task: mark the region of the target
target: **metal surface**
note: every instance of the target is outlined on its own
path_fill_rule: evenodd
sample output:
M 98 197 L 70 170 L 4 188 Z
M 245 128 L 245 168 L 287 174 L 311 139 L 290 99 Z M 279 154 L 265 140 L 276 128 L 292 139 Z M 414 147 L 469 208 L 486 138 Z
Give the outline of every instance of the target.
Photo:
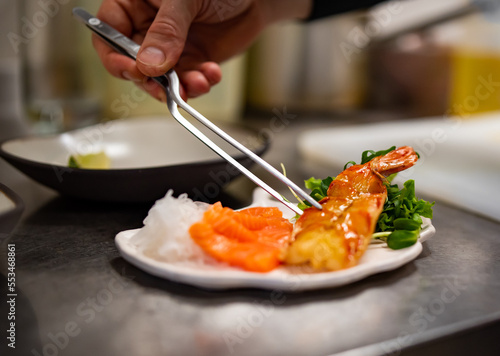
M 436 202 L 433 222 L 437 230 L 436 236 L 424 244 L 424 251 L 416 260 L 396 270 L 376 275 L 347 286 L 301 293 L 247 289 L 214 292 L 156 278 L 130 265 L 119 256 L 113 238 L 120 231 L 140 227 L 151 205 L 97 204 L 65 199 L 28 179 L 4 162 L 0 160 L 0 181 L 18 193 L 25 202 L 25 213 L 17 229 L 1 248 L 0 327 L 5 338 L 7 329 L 6 264 L 6 243 L 14 244 L 16 249 L 16 349 L 1 349 L 1 355 L 43 355 L 76 356 L 226 355 L 307 356 L 332 355 L 499 355 L 500 347 L 497 338 L 500 326 L 500 223 Z M 304 168 L 306 163 L 296 156 L 294 147 L 298 135 L 309 128 L 332 127 L 332 118 L 317 122 L 305 116 L 303 122 L 295 121 L 274 136 L 275 144 L 267 155 L 270 163 L 282 162 L 289 167 L 288 176 L 298 181 L 324 172 L 322 167 Z M 225 205 L 236 208 L 248 202 L 254 185 L 232 187 L 244 196 L 242 201 L 234 201 L 234 195 L 220 197 Z M 343 125 L 376 121 L 376 117 L 344 117 Z M 20 134 L 9 129 L 0 120 L 0 140 Z M 271 122 L 254 118 L 256 128 L 268 128 Z
M 167 105 L 174 118 L 178 122 L 211 149 L 227 161 L 233 165 L 255 183 L 261 187 L 279 201 L 296 213 L 301 215 L 303 211 L 284 199 L 282 195 L 277 192 L 267 184 L 235 160 L 181 115 L 176 106 L 178 106 L 183 109 L 193 117 L 220 137 L 243 153 L 289 187 L 301 197 L 315 207 L 322 210 L 322 206 L 311 197 L 292 181 L 278 171 L 272 166 L 253 152 L 233 138 L 185 102 L 181 97 L 179 93 L 180 82 L 175 71 L 171 69 L 163 76 L 152 78 L 165 90 L 167 98 Z M 135 60 L 140 46 L 107 24 L 94 17 L 81 8 L 75 8 L 73 12 L 75 16 L 113 48 L 120 53 L 125 55 Z

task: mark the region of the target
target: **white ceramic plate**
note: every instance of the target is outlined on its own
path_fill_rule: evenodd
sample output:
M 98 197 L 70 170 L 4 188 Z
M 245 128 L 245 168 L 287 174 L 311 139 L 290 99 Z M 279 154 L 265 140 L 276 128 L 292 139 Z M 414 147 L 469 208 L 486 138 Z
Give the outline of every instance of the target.
M 198 140 L 178 123 L 167 117 L 146 117 L 117 120 L 61 134 L 41 137 L 26 137 L 8 140 L 0 144 L 0 156 L 28 176 L 66 196 L 98 201 L 123 202 L 151 202 L 164 196 L 168 189 L 172 189 L 178 194 L 186 192 L 192 196 L 207 196 L 239 175 L 239 172 Z M 111 158 L 111 169 L 74 169 L 67 166 L 69 155 L 74 154 L 84 154 L 103 151 Z M 245 144 L 258 155 L 264 154 L 268 146 L 268 142 L 262 142 L 255 131 L 228 125 L 223 128 L 236 139 Z M 253 162 L 238 151 L 227 145 L 220 145 L 238 161 L 248 168 Z M 219 143 L 212 133 L 206 134 Z
M 286 267 L 281 267 L 268 273 L 260 273 L 248 272 L 235 268 L 212 268 L 208 266 L 204 268 L 190 267 L 157 261 L 142 254 L 131 240 L 139 229 L 123 231 L 116 236 L 115 241 L 121 255 L 129 262 L 139 268 L 153 275 L 174 281 L 210 289 L 246 288 L 246 287 L 297 292 L 314 289 L 342 286 L 357 281 L 374 274 L 395 269 L 415 259 L 420 253 L 422 249 L 422 242 L 434 235 L 435 229 L 429 219 L 425 219 L 419 242 L 408 248 L 397 250 L 390 250 L 385 243 L 372 243 L 369 247 L 357 266 L 340 271 L 317 273 L 305 273 L 297 269 Z M 252 206 L 276 206 L 282 209 L 285 217 L 290 217 L 289 210 L 272 200 L 269 195 L 260 189 L 256 189 Z

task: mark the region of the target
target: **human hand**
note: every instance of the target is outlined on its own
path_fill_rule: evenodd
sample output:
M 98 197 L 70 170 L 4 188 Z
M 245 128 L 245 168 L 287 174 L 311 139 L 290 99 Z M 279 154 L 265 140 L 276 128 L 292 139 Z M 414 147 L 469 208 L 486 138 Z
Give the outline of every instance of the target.
M 310 10 L 311 0 L 104 0 L 96 16 L 142 46 L 136 61 L 117 53 L 94 34 L 93 44 L 106 69 L 116 77 L 130 80 L 159 100 L 165 101 L 165 93 L 150 77 L 162 75 L 174 67 L 181 82 L 181 95 L 184 99 L 195 97 L 208 92 L 210 88 L 221 80 L 222 75 L 219 63 L 245 50 L 255 39 L 262 30 L 271 23 L 285 18 L 305 18 Z

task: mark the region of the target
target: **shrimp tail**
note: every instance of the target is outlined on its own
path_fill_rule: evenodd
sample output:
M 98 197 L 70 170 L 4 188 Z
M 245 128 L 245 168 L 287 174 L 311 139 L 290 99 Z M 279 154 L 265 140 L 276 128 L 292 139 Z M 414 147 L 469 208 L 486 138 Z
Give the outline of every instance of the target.
M 403 146 L 386 154 L 386 155 L 374 158 L 370 163 L 371 169 L 373 173 L 380 177 L 387 177 L 393 174 L 407 169 L 413 166 L 418 160 L 418 156 L 412 147 L 407 146 Z
M 387 189 L 383 183 L 389 175 L 402 171 L 414 165 L 419 157 L 412 148 L 405 146 L 392 151 L 383 156 L 377 157 L 364 164 L 351 166 L 339 174 L 331 183 L 327 192 L 327 197 L 320 201 L 322 210 L 312 207 L 305 210 L 303 215 L 297 220 L 292 233 L 292 242 L 285 257 L 285 263 L 295 265 L 309 264 L 313 269 L 337 270 L 354 266 L 367 249 L 387 196 Z

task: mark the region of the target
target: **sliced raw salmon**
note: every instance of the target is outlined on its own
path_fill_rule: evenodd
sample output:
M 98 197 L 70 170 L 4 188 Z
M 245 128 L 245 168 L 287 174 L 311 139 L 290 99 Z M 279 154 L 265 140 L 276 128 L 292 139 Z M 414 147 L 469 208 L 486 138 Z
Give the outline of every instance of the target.
M 262 272 L 267 272 L 277 267 L 281 262 L 282 250 L 289 245 L 293 226 L 287 219 L 283 218 L 280 209 L 272 207 L 262 207 L 250 208 L 237 211 L 222 206 L 220 202 L 213 205 L 206 211 L 202 220 L 192 225 L 189 231 L 192 238 L 202 249 L 216 259 L 249 271 Z

